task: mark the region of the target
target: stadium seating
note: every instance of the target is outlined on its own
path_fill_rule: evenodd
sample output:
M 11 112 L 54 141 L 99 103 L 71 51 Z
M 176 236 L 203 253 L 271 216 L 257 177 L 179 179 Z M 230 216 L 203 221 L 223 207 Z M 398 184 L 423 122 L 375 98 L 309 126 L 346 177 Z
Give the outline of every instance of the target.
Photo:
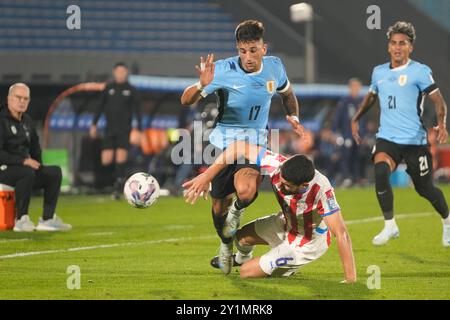
M 0 46 L 2 50 L 64 51 L 121 52 L 203 52 L 213 50 L 217 52 L 234 52 L 233 32 L 235 24 L 227 13 L 222 10 L 220 6 L 212 1 L 202 0 L 142 1 L 144 0 L 118 1 L 93 0 L 77 2 L 81 10 L 82 26 L 83 32 L 74 32 L 66 29 L 67 3 L 48 0 L 37 1 L 15 0 L 5 0 L 0 2 L 2 17 L 0 21 Z

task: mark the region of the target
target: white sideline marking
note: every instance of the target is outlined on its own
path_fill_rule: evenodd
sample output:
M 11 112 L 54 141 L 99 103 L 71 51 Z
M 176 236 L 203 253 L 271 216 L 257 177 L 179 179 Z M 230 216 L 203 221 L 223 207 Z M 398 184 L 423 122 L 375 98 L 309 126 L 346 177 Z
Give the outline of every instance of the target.
M 169 225 L 162 228 L 165 230 L 179 230 L 192 229 L 196 226 L 192 225 Z
M 32 240 L 29 238 L 25 238 L 23 239 L 4 239 L 0 240 L 0 243 L 15 242 L 19 242 Z
M 7 259 L 37 255 L 49 254 L 54 253 L 73 252 L 118 247 L 143 245 L 175 242 L 216 238 L 218 236 L 214 235 L 214 236 L 191 237 L 181 238 L 173 238 L 157 240 L 153 240 L 138 242 L 117 243 L 111 244 L 95 245 L 97 246 L 80 247 L 64 249 L 56 249 L 54 250 L 40 251 L 22 252 L 0 256 L 0 260 L 3 259 Z M 422 213 L 400 214 L 395 215 L 395 219 L 404 219 L 421 217 L 426 216 L 437 215 L 433 212 L 424 212 Z M 383 216 L 377 216 L 379 217 L 374 217 L 362 219 L 345 221 L 347 225 L 356 224 L 361 224 L 384 220 Z M 21 240 L 19 241 L 32 240 L 30 239 L 11 239 L 14 240 Z M 5 240 L 4 242 L 9 241 Z
M 422 217 L 426 216 L 437 215 L 437 213 L 431 212 L 423 212 L 421 213 L 402 214 L 398 214 L 394 215 L 395 219 L 404 219 Z M 345 221 L 346 225 L 368 223 L 376 221 L 384 221 L 384 216 L 380 215 L 381 216 L 362 219 Z
M 93 233 L 86 233 L 86 235 L 95 236 L 105 236 L 114 234 L 114 232 L 95 232 Z
M 53 253 L 74 252 L 80 251 L 100 249 L 117 247 L 132 246 L 151 244 L 167 243 L 174 242 L 182 241 L 197 240 L 214 238 L 217 236 L 204 236 L 200 237 L 196 237 L 176 238 L 156 240 L 152 240 L 139 242 L 135 242 L 119 243 L 98 245 L 94 246 L 82 247 L 71 248 L 65 249 L 60 249 L 41 251 L 21 252 L 13 254 L 6 255 L 0 256 L 0 259 L 7 259 L 37 255 L 49 254 Z

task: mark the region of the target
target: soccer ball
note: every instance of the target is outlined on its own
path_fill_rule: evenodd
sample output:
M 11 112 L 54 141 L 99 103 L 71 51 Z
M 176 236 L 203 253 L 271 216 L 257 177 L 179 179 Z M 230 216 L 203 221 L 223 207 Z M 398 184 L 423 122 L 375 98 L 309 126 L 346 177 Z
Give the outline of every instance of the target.
M 125 183 L 123 193 L 124 191 L 124 196 L 128 203 L 132 205 L 133 207 L 142 209 L 150 206 L 155 203 L 160 194 L 160 187 L 158 181 L 152 176 L 146 173 L 142 172 L 138 172 L 129 177 Z

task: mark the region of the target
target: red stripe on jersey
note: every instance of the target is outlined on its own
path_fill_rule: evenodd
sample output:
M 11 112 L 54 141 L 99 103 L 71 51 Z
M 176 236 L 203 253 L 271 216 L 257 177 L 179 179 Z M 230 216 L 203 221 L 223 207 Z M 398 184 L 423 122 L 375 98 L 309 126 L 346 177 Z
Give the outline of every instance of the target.
M 274 175 L 271 179 L 271 183 L 274 185 L 279 183 L 280 179 L 280 173 L 278 173 Z
M 270 165 L 263 165 L 259 168 L 266 170 L 269 174 L 271 173 L 278 168 L 278 167 Z
M 290 200 L 289 213 L 290 213 L 291 229 L 288 234 L 288 239 L 290 245 L 293 241 L 294 241 L 298 234 L 298 224 L 297 215 L 298 201 L 302 198 L 302 194 L 297 194 Z
M 304 226 L 305 234 L 302 238 L 302 239 L 299 245 L 301 247 L 307 243 L 311 241 L 312 235 L 313 225 L 312 216 L 312 212 L 310 211 L 311 212 L 305 213 L 303 214 Z
M 303 213 L 304 228 L 305 234 L 302 239 L 299 245 L 300 247 L 311 241 L 313 229 L 312 215 L 312 211 L 316 197 L 320 189 L 320 187 L 318 184 L 314 184 L 308 194 L 306 198 L 305 202 L 307 206 L 306 210 Z
M 319 215 L 323 215 L 325 213 L 324 210 L 321 200 L 319 200 L 317 206 L 318 213 Z
M 285 195 L 279 190 L 277 189 L 275 185 L 279 183 L 280 179 L 280 173 L 274 175 L 271 179 L 272 188 L 278 201 L 281 208 L 286 221 L 284 226 L 284 230 L 287 231 L 287 222 L 288 220 L 286 216 L 287 215 L 284 208 L 286 207 L 284 200 Z

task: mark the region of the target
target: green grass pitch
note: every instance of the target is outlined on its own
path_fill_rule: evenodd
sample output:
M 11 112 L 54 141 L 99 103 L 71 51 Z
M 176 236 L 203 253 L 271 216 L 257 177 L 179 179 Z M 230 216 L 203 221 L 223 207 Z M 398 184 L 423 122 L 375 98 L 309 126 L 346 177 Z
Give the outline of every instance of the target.
M 152 208 L 140 210 L 132 208 L 124 201 L 112 202 L 108 197 L 88 196 L 61 196 L 58 214 L 75 227 L 72 231 L 65 233 L 28 233 L 0 232 L 0 299 L 271 299 L 450 299 L 450 249 L 441 245 L 442 225 L 440 218 L 427 201 L 421 198 L 410 188 L 394 190 L 395 208 L 401 236 L 384 247 L 373 247 L 370 240 L 383 226 L 380 216 L 374 190 L 370 189 L 337 189 L 336 193 L 352 239 L 358 274 L 358 283 L 353 285 L 338 284 L 344 278 L 335 242 L 322 258 L 304 267 L 294 277 L 242 280 L 235 269 L 228 277 L 209 266 L 209 259 L 217 253 L 219 243 L 213 229 L 209 202 L 201 201 L 192 207 L 179 198 L 160 198 Z M 261 193 L 258 199 L 245 213 L 243 222 L 278 211 L 277 203 L 271 193 Z M 67 288 L 68 266 L 77 265 L 80 270 L 81 288 L 72 290 Z M 366 269 L 374 264 L 381 270 L 381 289 L 369 289 L 367 285 L 369 274 Z M 32 198 L 31 219 L 36 222 L 40 214 L 42 198 Z M 256 249 L 255 255 L 263 254 L 268 247 L 261 246 Z M 441 186 L 449 202 L 450 186 Z

